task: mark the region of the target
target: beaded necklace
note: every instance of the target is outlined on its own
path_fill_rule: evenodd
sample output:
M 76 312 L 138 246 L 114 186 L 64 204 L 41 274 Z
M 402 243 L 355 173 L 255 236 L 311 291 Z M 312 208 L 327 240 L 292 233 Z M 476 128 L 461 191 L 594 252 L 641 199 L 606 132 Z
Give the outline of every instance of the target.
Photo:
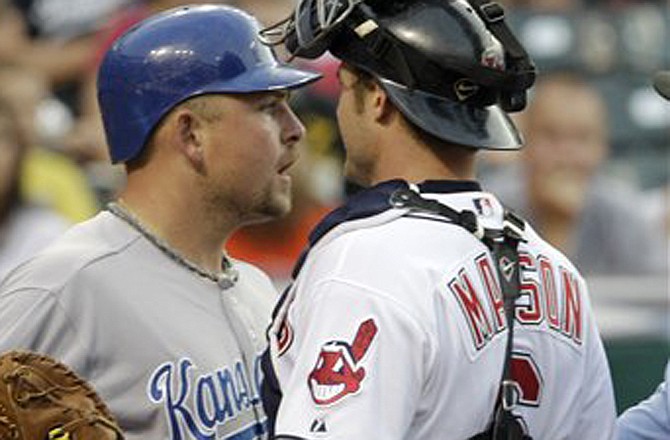
M 232 262 L 224 252 L 222 256 L 222 272 L 216 273 L 203 268 L 189 260 L 167 244 L 167 242 L 150 231 L 128 207 L 124 206 L 122 201 L 109 203 L 107 206 L 107 210 L 133 227 L 171 259 L 180 265 L 197 274 L 202 277 L 214 282 L 224 289 L 230 288 L 237 282 L 239 275 L 238 271 L 234 268 Z

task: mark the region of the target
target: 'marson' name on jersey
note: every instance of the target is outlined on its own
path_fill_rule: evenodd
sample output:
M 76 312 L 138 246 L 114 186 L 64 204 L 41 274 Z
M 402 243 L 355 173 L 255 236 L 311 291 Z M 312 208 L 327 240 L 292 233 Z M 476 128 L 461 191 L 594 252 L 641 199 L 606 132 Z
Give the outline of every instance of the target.
M 517 300 L 515 317 L 517 322 L 523 325 L 543 326 L 577 345 L 582 344 L 582 294 L 577 275 L 570 269 L 560 266 L 556 267 L 549 258 L 540 255 L 536 257 L 524 252 L 519 252 L 519 261 L 521 272 L 520 298 Z M 480 350 L 497 334 L 506 329 L 503 296 L 497 278 L 494 263 L 486 254 L 482 254 L 475 258 L 476 273 L 472 273 L 463 268 L 447 282 L 448 289 L 458 302 L 472 337 L 472 342 L 476 350 Z

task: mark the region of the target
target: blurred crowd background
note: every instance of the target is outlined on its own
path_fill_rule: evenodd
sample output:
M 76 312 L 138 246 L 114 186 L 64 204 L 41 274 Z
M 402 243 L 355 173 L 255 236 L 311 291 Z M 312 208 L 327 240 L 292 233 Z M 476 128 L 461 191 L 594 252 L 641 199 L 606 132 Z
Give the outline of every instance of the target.
M 670 233 L 670 104 L 656 95 L 649 82 L 654 71 L 670 68 L 670 0 L 506 0 L 508 20 L 538 65 L 540 75 L 527 110 L 514 116 L 528 143 L 520 153 L 482 153 L 481 181 L 573 260 L 590 281 L 596 313 L 606 340 L 621 410 L 648 394 L 662 375 L 670 338 L 668 277 Z M 192 2 L 171 0 L 0 0 L 0 278 L 74 223 L 91 217 L 109 202 L 123 183 L 123 170 L 109 165 L 95 95 L 96 68 L 114 39 L 137 22 L 158 11 Z M 287 284 L 293 264 L 305 243 L 311 226 L 355 188 L 344 181 L 340 173 L 344 153 L 334 117 L 338 89 L 335 60 L 326 56 L 309 63 L 309 67 L 323 72 L 325 79 L 293 97 L 293 104 L 307 128 L 307 137 L 301 146 L 301 164 L 294 169 L 295 205 L 291 216 L 273 223 L 248 227 L 232 237 L 227 250 L 233 256 L 255 262 L 266 270 L 280 288 Z M 235 0 L 218 2 L 245 8 L 265 24 L 275 23 L 289 14 L 296 0 Z

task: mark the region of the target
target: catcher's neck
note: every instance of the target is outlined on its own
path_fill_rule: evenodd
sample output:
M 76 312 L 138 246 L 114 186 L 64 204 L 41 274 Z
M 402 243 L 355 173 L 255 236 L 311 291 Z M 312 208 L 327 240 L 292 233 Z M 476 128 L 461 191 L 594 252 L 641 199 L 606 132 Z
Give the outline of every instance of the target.
M 430 145 L 424 142 L 407 128 L 400 126 L 395 129 L 382 130 L 376 139 L 377 151 L 377 156 L 371 175 L 371 184 L 396 178 L 400 178 L 410 182 L 418 183 L 427 180 L 476 180 L 476 150 L 445 143 L 438 145 Z

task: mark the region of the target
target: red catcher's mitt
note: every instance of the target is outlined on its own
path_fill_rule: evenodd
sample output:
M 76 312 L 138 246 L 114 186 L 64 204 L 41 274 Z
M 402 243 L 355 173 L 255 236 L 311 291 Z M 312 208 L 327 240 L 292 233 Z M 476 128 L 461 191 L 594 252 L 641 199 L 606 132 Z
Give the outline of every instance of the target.
M 91 386 L 63 364 L 47 356 L 30 352 L 12 351 L 0 355 L 0 440 L 7 440 L 123 440 L 123 435 L 110 412 Z

